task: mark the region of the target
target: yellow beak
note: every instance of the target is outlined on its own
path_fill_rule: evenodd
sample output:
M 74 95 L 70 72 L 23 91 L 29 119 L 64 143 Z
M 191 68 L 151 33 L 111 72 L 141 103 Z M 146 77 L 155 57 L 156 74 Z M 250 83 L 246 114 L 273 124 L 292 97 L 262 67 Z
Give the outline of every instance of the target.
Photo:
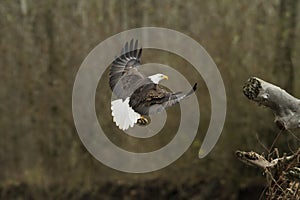
M 168 80 L 168 75 L 167 77 L 165 74 L 164 79 Z

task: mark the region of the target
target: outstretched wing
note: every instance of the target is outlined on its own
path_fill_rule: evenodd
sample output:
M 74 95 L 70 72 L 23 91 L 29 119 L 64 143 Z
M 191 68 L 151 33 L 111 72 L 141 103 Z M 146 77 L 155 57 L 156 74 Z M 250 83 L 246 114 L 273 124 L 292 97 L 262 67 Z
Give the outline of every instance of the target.
M 192 89 L 186 93 L 181 92 L 171 93 L 168 100 L 162 103 L 163 107 L 166 108 L 172 106 L 177 103 L 184 99 L 185 98 L 189 96 L 193 93 L 194 93 L 197 88 L 197 83 L 195 83 Z
M 137 67 L 140 66 L 140 60 L 142 52 L 142 48 L 138 48 L 138 40 L 134 41 L 133 38 L 130 42 L 126 42 L 124 47 L 122 48 L 121 55 L 114 60 L 110 69 L 109 76 L 109 83 L 110 87 L 118 97 L 124 99 L 130 95 L 140 84 L 145 78 L 144 75 L 137 71 Z
M 147 115 L 160 112 L 165 109 L 179 102 L 190 95 L 195 91 L 197 87 L 197 83 L 195 83 L 192 89 L 186 93 L 180 92 L 173 93 L 168 91 L 161 86 L 153 83 L 151 84 L 144 85 L 139 88 L 131 95 L 129 104 L 135 111 L 143 115 Z

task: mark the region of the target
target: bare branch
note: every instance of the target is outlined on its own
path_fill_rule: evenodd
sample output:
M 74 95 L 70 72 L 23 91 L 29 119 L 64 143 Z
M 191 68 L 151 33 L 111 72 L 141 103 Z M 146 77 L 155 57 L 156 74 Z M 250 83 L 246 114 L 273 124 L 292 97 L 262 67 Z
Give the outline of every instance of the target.
M 267 82 L 255 77 L 250 77 L 247 82 L 243 88 L 243 92 L 247 98 L 258 103 L 259 105 L 263 105 L 270 108 L 274 112 L 275 116 L 275 122 L 277 126 L 281 129 L 289 129 L 287 130 L 293 129 L 300 128 L 300 100 L 294 97 L 279 87 Z
M 300 147 L 297 152 L 294 154 L 289 156 L 285 156 L 278 158 L 275 159 L 271 161 L 269 161 L 263 156 L 257 153 L 252 151 L 248 152 L 242 151 L 236 151 L 236 153 L 235 153 L 238 159 L 246 164 L 251 166 L 255 166 L 263 169 L 270 168 L 274 168 L 278 166 L 276 165 L 283 164 L 281 163 L 287 164 L 296 159 L 300 156 Z
M 252 151 L 248 152 L 240 151 L 236 151 L 236 155 L 239 160 L 251 166 L 255 166 L 261 168 L 266 176 L 267 184 L 268 185 L 267 190 L 265 194 L 267 199 L 300 199 L 300 170 L 299 166 L 300 152 L 300 147 L 297 152 L 289 156 L 285 154 L 281 157 L 277 157 L 277 158 L 269 161 L 263 156 L 257 153 Z

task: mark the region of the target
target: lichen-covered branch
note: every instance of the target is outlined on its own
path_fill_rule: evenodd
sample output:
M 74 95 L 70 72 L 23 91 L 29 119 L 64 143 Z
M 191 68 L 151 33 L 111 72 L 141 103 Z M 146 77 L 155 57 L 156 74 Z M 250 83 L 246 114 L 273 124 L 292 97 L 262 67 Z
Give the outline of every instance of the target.
M 274 112 L 275 116 L 275 122 L 277 126 L 281 129 L 293 129 L 300 128 L 300 100 L 294 97 L 288 93 L 284 90 L 277 86 L 255 77 L 250 77 L 246 83 L 243 88 L 243 92 L 247 98 L 258 103 L 259 105 L 263 105 L 270 108 Z

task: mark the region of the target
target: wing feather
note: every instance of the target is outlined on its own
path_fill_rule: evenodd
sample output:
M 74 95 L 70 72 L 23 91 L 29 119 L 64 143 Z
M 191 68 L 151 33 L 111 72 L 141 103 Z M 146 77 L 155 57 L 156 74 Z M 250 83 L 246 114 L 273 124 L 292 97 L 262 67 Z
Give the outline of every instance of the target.
M 133 39 L 131 39 L 130 44 L 130 48 L 129 46 L 130 50 L 129 55 L 130 55 L 130 59 L 134 58 L 134 52 L 133 43 Z
M 133 38 L 130 42 L 126 42 L 124 46 L 121 51 L 121 55 L 115 58 L 111 66 L 109 74 L 109 83 L 110 87 L 118 97 L 124 99 L 130 95 L 139 85 L 146 77 L 138 71 L 137 68 L 140 64 L 140 60 L 141 56 L 142 48 L 138 49 L 138 40 L 134 41 Z
M 143 115 L 147 115 L 160 112 L 165 109 L 176 104 L 182 100 L 183 99 L 191 95 L 195 91 L 197 87 L 197 83 L 195 84 L 191 90 L 185 93 L 181 92 L 179 92 L 173 93 L 168 91 L 160 85 L 154 84 L 152 84 L 154 83 L 142 86 L 135 91 L 131 96 L 129 104 L 135 111 Z

